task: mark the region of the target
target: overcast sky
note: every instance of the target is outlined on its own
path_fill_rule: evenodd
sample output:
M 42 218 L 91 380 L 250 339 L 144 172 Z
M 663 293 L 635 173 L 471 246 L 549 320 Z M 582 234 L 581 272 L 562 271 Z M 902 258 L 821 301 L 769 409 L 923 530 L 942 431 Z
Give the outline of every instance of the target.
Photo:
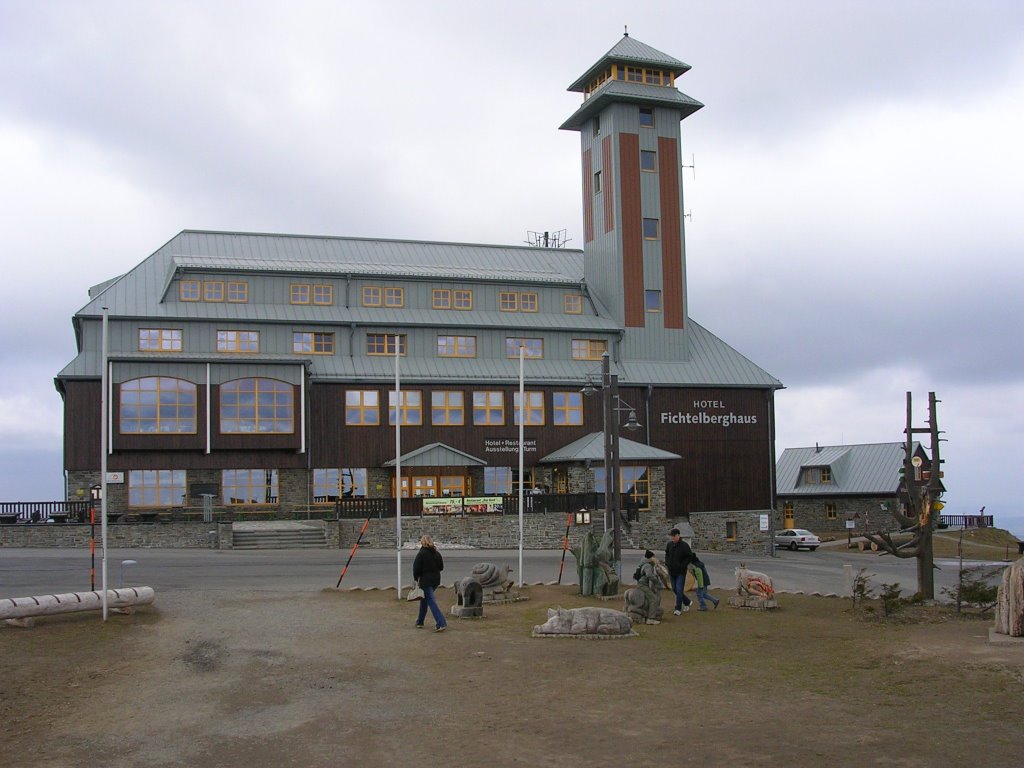
M 785 383 L 777 398 L 778 453 L 787 447 L 902 441 L 906 391 L 913 391 L 918 426 L 924 426 L 928 391 L 938 394 L 949 514 L 995 513 L 997 524 L 1024 535 L 1021 445 L 1024 438 L 1024 348 L 1017 328 L 1022 308 L 1024 133 L 1024 4 L 1018 1 L 698 2 L 461 2 L 24 2 L 0 0 L 0 254 L 2 258 L 0 352 L 6 385 L 0 393 L 0 501 L 61 498 L 62 403 L 52 379 L 76 354 L 70 318 L 86 301 L 88 287 L 132 268 L 183 228 L 519 244 L 530 230 L 567 230 L 571 247 L 582 247 L 579 134 L 557 130 L 582 99 L 564 89 L 619 40 L 623 32 L 693 66 L 677 87 L 707 105 L 682 123 L 687 221 L 688 290 L 691 316 Z

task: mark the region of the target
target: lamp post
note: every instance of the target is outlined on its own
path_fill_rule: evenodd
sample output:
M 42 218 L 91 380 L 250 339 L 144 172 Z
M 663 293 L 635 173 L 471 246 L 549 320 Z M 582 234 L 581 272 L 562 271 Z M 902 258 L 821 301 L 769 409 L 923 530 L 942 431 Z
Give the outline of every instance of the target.
M 631 430 L 640 429 L 634 409 L 626 404 L 618 394 L 618 375 L 611 372 L 609 352 L 605 351 L 602 356 L 601 375 L 601 387 L 603 403 L 603 439 L 605 484 L 606 529 L 609 515 L 613 534 L 613 556 L 616 573 L 621 580 L 620 484 L 620 441 L 618 413 L 624 410 L 630 412 L 625 427 Z M 596 390 L 589 378 L 582 392 L 586 395 L 593 394 Z

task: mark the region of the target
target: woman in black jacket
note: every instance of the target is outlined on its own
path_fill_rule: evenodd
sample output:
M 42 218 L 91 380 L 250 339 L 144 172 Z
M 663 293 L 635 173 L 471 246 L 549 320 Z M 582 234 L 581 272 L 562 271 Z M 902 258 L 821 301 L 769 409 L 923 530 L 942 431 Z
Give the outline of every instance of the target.
M 436 623 L 435 632 L 443 632 L 447 627 L 447 623 L 442 612 L 439 608 L 435 599 L 434 590 L 440 585 L 441 573 L 444 567 L 443 559 L 429 535 L 423 535 L 420 540 L 421 547 L 413 563 L 413 579 L 423 591 L 424 596 L 420 603 L 416 627 L 423 628 L 427 610 L 429 608 Z

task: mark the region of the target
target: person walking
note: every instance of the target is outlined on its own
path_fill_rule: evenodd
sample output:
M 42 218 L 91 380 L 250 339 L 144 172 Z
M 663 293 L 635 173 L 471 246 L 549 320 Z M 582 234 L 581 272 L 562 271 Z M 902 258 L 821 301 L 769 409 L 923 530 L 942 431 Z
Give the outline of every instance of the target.
M 700 611 L 708 611 L 706 601 L 712 602 L 716 610 L 719 604 L 719 600 L 708 593 L 707 588 L 710 583 L 706 567 L 695 555 L 694 560 L 689 566 L 690 571 L 693 575 L 695 580 L 697 598 Z
M 440 585 L 441 573 L 444 568 L 443 557 L 436 548 L 431 537 L 427 535 L 422 535 L 420 541 L 421 547 L 415 558 L 413 565 L 413 579 L 425 594 L 420 602 L 416 628 L 423 628 L 427 610 L 429 608 L 436 624 L 435 632 L 443 632 L 447 627 L 447 623 L 442 612 L 436 602 L 434 591 Z
M 670 542 L 666 545 L 665 558 L 665 564 L 669 572 L 673 590 L 676 597 L 674 613 L 677 616 L 690 609 L 691 601 L 685 593 L 685 581 L 688 567 L 695 557 L 689 545 L 682 539 L 678 528 L 673 528 L 670 533 Z

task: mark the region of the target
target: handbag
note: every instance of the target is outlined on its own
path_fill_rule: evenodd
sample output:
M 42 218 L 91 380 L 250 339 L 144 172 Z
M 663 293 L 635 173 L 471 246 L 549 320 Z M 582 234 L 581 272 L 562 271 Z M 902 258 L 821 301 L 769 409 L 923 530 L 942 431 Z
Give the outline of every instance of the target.
M 409 591 L 407 597 L 407 601 L 411 601 L 422 600 L 424 596 L 423 590 L 418 586 Z

